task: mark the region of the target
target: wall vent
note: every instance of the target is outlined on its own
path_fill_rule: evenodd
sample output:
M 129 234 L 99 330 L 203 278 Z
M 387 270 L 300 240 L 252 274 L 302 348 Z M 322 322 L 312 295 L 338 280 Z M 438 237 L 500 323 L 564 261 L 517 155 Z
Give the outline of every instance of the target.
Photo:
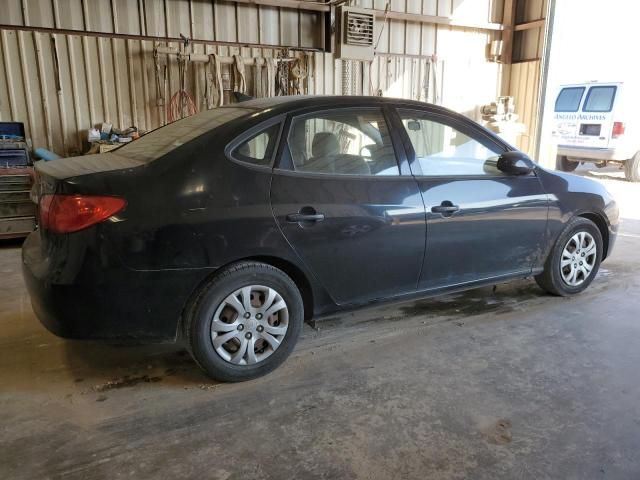
M 337 58 L 345 60 L 358 60 L 365 61 L 372 60 L 374 55 L 374 35 L 375 17 L 374 13 L 370 10 L 352 7 L 339 7 L 336 11 L 336 24 Z

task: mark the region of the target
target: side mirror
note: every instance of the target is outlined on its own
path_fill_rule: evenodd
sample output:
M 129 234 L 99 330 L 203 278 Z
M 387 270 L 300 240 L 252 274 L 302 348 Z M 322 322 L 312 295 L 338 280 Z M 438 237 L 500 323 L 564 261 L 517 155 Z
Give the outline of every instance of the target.
M 511 175 L 525 175 L 531 173 L 535 167 L 533 162 L 527 155 L 519 151 L 509 151 L 504 153 L 498 158 L 497 165 L 498 170 Z

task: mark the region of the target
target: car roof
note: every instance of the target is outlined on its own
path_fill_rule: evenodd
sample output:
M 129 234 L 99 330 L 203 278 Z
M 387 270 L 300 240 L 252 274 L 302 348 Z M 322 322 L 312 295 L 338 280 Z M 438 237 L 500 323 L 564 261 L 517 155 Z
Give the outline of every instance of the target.
M 272 109 L 280 111 L 310 107 L 327 106 L 335 107 L 346 106 L 364 106 L 374 104 L 378 105 L 382 104 L 395 105 L 404 107 L 425 108 L 443 113 L 458 115 L 452 111 L 443 107 L 424 102 L 399 98 L 374 96 L 347 96 L 325 95 L 296 95 L 294 96 L 281 96 L 253 99 L 220 107 L 221 108 L 231 107 L 253 109 L 257 111 L 263 111 L 268 109 Z

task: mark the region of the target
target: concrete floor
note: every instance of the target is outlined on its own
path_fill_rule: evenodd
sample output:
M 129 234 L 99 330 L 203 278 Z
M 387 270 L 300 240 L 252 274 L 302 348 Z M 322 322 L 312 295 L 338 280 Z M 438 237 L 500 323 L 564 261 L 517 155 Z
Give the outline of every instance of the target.
M 33 316 L 20 274 L 18 243 L 0 245 L 0 479 L 68 478 L 87 479 L 145 478 L 278 479 L 352 478 L 507 479 L 629 479 L 640 478 L 640 247 L 640 187 L 617 179 L 617 172 L 581 173 L 598 177 L 622 200 L 626 219 L 615 251 L 587 293 L 566 300 L 545 295 L 530 281 L 435 299 L 379 308 L 328 320 L 317 330 L 306 327 L 300 343 L 290 360 L 270 376 L 243 384 L 215 384 L 205 378 L 185 353 L 168 347 L 120 347 L 60 340 L 44 330 Z

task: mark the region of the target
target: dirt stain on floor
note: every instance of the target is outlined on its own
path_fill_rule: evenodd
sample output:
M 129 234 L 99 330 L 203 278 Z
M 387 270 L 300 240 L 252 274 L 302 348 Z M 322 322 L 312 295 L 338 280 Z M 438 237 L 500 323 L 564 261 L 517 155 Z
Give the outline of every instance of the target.
M 116 379 L 110 380 L 106 382 L 92 387 L 93 392 L 103 392 L 122 388 L 131 387 L 141 383 L 155 383 L 161 381 L 163 377 L 157 376 L 142 375 L 140 376 L 132 376 L 126 375 Z
M 497 445 L 504 445 L 510 443 L 512 440 L 512 436 L 511 429 L 512 425 L 510 419 L 498 419 L 497 421 L 482 429 L 481 431 L 489 443 Z
M 502 287 L 487 287 L 466 292 L 421 300 L 400 308 L 405 316 L 470 316 L 488 313 L 503 314 L 516 311 L 523 302 L 539 298 L 543 295 L 534 284 L 529 283 L 522 285 L 510 285 Z

